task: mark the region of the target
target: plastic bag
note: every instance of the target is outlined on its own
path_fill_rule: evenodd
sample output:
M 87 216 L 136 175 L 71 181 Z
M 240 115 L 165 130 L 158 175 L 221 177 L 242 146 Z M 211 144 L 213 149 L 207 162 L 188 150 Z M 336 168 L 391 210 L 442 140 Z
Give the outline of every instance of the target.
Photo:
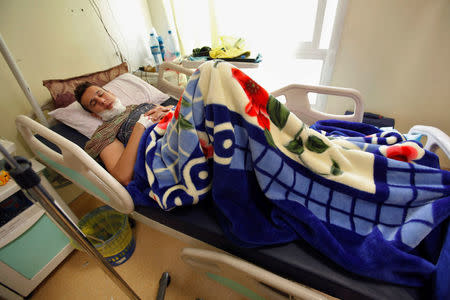
M 237 38 L 229 36 L 220 36 L 220 43 L 219 47 L 213 48 L 209 53 L 210 57 L 215 58 L 238 58 L 236 57 L 244 58 L 250 56 L 250 51 L 245 49 L 245 42 L 243 38 Z

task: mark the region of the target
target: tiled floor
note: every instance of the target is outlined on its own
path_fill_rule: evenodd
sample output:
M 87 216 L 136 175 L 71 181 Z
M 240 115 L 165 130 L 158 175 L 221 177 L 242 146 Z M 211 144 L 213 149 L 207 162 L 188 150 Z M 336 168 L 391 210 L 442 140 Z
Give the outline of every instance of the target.
M 115 269 L 133 289 L 141 299 L 155 299 L 157 292 L 159 280 L 164 271 L 168 271 L 171 276 L 171 282 L 167 290 L 165 299 L 244 299 L 236 293 L 203 276 L 182 262 L 179 255 L 181 249 L 188 245 L 174 238 L 154 230 L 143 224 L 137 222 L 135 229 L 135 234 L 137 245 L 135 252 L 129 260 Z M 124 293 L 117 287 L 86 253 L 75 250 L 32 294 L 30 298 L 34 300 L 43 299 L 49 300 L 56 299 L 103 299 L 107 300 L 128 299 Z M 89 196 L 83 195 L 70 205 L 77 216 L 81 216 L 100 204 Z

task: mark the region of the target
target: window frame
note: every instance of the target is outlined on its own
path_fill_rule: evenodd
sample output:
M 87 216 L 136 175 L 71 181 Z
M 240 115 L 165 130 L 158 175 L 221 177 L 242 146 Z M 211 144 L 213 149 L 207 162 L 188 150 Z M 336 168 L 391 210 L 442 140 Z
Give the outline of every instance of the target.
M 312 42 L 302 42 L 296 54 L 296 59 L 315 59 L 323 61 L 319 85 L 330 85 L 332 78 L 336 59 L 336 55 L 339 47 L 343 30 L 345 18 L 347 12 L 348 0 L 338 0 L 330 41 L 328 49 L 320 49 L 320 43 L 327 1 L 328 0 L 318 0 L 316 16 Z M 311 105 L 316 109 L 322 111 L 326 110 L 327 99 L 327 95 L 318 95 L 315 104 Z

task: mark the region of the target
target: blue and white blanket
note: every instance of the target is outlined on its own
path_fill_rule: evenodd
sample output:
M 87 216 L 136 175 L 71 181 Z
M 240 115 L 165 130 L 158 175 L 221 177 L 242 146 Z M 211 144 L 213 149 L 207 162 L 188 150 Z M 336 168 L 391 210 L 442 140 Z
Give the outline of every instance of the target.
M 192 76 L 174 112 L 169 114 L 162 122 L 146 131 L 139 148 L 134 180 L 127 188 L 137 205 L 151 205 L 156 202 L 162 209 L 169 210 L 179 206 L 195 204 L 205 199 L 213 201 L 220 217 L 220 223 L 227 236 L 242 246 L 251 247 L 287 242 L 301 238 L 345 268 L 358 274 L 386 281 L 413 286 L 423 285 L 435 273 L 437 261 L 430 261 L 418 255 L 418 245 L 449 217 L 450 209 L 450 173 L 439 169 L 438 159 L 433 153 L 423 150 L 419 143 L 407 140 L 397 132 L 383 132 L 369 125 L 337 121 L 322 121 L 310 128 L 241 71 L 222 61 L 205 62 Z

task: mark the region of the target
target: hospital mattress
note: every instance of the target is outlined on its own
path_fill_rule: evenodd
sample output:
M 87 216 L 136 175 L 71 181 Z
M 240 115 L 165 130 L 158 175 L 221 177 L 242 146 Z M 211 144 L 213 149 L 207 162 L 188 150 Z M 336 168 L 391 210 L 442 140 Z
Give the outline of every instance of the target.
M 229 253 L 285 278 L 316 289 L 332 296 L 344 299 L 400 299 L 405 300 L 426 298 L 425 289 L 401 286 L 377 281 L 348 272 L 317 251 L 302 240 L 275 246 L 255 248 L 243 248 L 236 245 L 226 237 L 216 221 L 216 217 L 212 201 L 206 201 L 201 204 L 191 207 L 181 207 L 168 212 L 162 210 L 158 207 L 135 207 L 136 212 L 150 219 Z M 58 124 L 50 128 L 55 132 L 67 138 L 83 148 L 88 139 L 73 129 L 63 124 Z M 59 152 L 57 147 L 50 142 L 37 135 L 37 138 L 53 149 Z

